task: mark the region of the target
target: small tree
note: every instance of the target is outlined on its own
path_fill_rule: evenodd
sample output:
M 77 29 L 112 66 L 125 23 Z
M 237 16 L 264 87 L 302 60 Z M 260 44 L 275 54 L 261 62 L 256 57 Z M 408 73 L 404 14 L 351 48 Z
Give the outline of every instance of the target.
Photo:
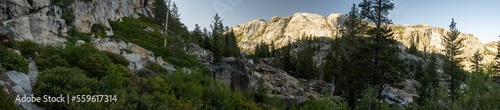
M 475 73 L 479 73 L 480 72 L 483 65 L 479 63 L 482 61 L 483 57 L 479 51 L 478 49 L 474 54 L 472 59 L 471 60 L 472 64 L 473 63 L 470 68 L 473 70 L 474 70 Z
M 453 18 L 452 21 L 449 27 L 451 32 L 448 33 L 442 40 L 445 47 L 445 50 L 444 48 L 446 58 L 444 67 L 443 71 L 447 74 L 451 76 L 450 85 L 451 83 L 450 89 L 452 97 L 451 96 L 452 100 L 455 100 L 456 96 L 456 90 L 459 85 L 459 80 L 463 80 L 463 72 L 461 69 L 462 65 L 459 63 L 464 60 L 462 59 L 464 58 L 458 56 L 463 53 L 463 49 L 464 45 L 463 43 L 464 39 L 463 38 L 459 38 L 460 33 L 456 27 L 456 21 L 455 23 Z

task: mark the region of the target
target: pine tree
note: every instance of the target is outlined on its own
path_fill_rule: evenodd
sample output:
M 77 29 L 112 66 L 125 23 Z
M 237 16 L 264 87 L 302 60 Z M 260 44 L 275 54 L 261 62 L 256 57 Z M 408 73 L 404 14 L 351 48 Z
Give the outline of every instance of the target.
M 418 98 L 417 101 L 419 104 L 423 104 L 425 103 L 425 99 L 429 99 L 433 97 L 430 93 L 434 93 L 433 88 L 437 88 L 440 80 L 437 71 L 437 65 L 436 56 L 431 54 L 430 59 L 430 60 L 425 67 L 425 71 L 422 77 L 417 77 L 417 81 L 421 83 L 421 87 L 419 92 L 419 96 L 422 98 Z
M 193 31 L 191 32 L 192 42 L 201 46 L 202 46 L 203 40 L 203 36 L 204 38 L 203 32 L 197 23 L 196 25 L 195 23 L 195 27 Z
M 223 26 L 221 17 L 216 14 L 214 17 L 213 25 L 212 23 L 211 26 L 212 30 L 211 35 L 210 50 L 214 53 L 214 57 L 216 62 L 221 60 L 225 47 L 223 39 L 223 36 L 224 26 Z
M 340 38 L 336 38 L 331 44 L 332 49 L 330 53 L 326 58 L 326 61 L 324 67 L 325 68 L 324 73 L 325 75 L 324 80 L 328 81 L 332 81 L 336 86 L 336 92 L 346 98 L 349 106 L 351 107 L 355 107 L 357 100 L 360 96 L 360 92 L 365 89 L 365 85 L 369 83 L 371 78 L 366 73 L 372 72 L 365 68 L 368 61 L 367 58 L 369 58 L 365 53 L 368 48 L 366 44 L 367 39 L 365 38 L 367 24 L 360 18 L 359 11 L 354 3 L 348 15 L 347 13 L 347 18 L 344 22 L 340 27 L 342 31 L 340 32 L 341 36 Z M 351 79 L 356 79 L 355 81 Z
M 297 76 L 296 77 L 308 79 L 313 79 L 317 78 L 317 74 L 316 76 L 314 69 L 315 69 L 314 63 L 312 58 L 313 54 L 312 49 L 310 46 L 305 46 L 303 50 L 298 53 L 298 57 L 297 60 L 298 62 L 296 68 L 297 66 L 295 73 L 296 71 Z
M 167 15 L 167 11 L 170 9 L 167 8 L 166 1 L 162 0 L 154 0 L 153 6 L 155 6 L 152 9 L 153 14 L 155 15 L 154 20 L 155 21 L 159 24 L 165 24 L 165 19 Z
M 209 35 L 210 37 L 209 33 L 205 27 L 203 30 L 203 42 L 202 47 L 205 49 L 211 49 L 210 40 Z
M 464 58 L 458 56 L 463 53 L 463 49 L 464 45 L 463 43 L 464 39 L 463 38 L 459 38 L 460 33 L 456 27 L 456 21 L 455 23 L 453 18 L 452 21 L 449 27 L 451 32 L 448 33 L 442 40 L 445 47 L 445 50 L 444 50 L 446 58 L 444 67 L 443 71 L 451 77 L 450 84 L 451 84 L 450 89 L 452 96 L 453 97 L 451 97 L 453 101 L 455 100 L 457 95 L 456 93 L 456 89 L 458 88 L 460 79 L 461 80 L 463 80 L 464 76 L 464 74 L 462 70 L 461 69 L 462 65 L 460 63 L 463 59 Z
M 472 60 L 471 58 L 472 66 L 471 64 L 471 69 L 474 70 L 475 73 L 479 73 L 481 70 L 482 66 L 483 65 L 479 63 L 483 60 L 483 57 L 479 51 L 478 49 L 474 54 Z
M 226 48 L 225 49 L 224 56 L 227 57 L 240 57 L 240 50 L 237 45 L 236 41 L 236 37 L 233 30 L 231 29 L 230 28 L 229 32 L 228 32 L 224 35 L 225 43 L 224 43 Z
M 387 16 L 390 10 L 394 9 L 394 4 L 389 0 L 363 0 L 363 2 L 358 5 L 361 9 L 360 13 L 361 17 L 369 22 L 374 23 L 376 27 L 368 29 L 368 34 L 370 37 L 371 42 L 368 42 L 369 48 L 367 51 L 366 55 L 369 56 L 369 62 L 366 64 L 368 69 L 373 72 L 369 73 L 372 78 L 371 84 L 377 87 L 379 91 L 382 91 L 384 85 L 390 83 L 401 81 L 401 77 L 399 77 L 404 71 L 402 67 L 401 62 L 397 56 L 398 48 L 395 40 L 392 39 L 392 30 L 386 26 L 388 24 L 392 24 L 392 22 Z

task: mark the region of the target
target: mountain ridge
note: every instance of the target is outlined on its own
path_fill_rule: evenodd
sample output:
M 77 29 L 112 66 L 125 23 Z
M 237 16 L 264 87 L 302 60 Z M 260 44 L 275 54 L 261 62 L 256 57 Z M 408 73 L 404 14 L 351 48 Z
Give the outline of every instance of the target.
M 326 17 L 318 14 L 306 13 L 297 13 L 286 17 L 280 17 L 274 16 L 268 21 L 261 19 L 252 20 L 248 22 L 234 26 L 232 28 L 239 40 L 238 44 L 241 50 L 248 53 L 252 53 L 258 43 L 262 42 L 268 44 L 268 45 L 273 44 L 278 48 L 285 46 L 289 42 L 293 43 L 306 36 L 326 37 L 333 38 L 331 39 L 338 37 L 341 30 L 340 26 L 346 18 L 345 15 L 337 13 L 333 13 L 327 16 Z M 425 24 L 412 25 L 400 24 L 392 24 L 388 26 L 393 29 L 393 38 L 401 43 L 406 47 L 410 47 L 411 43 L 414 42 L 418 50 L 422 52 L 443 54 L 443 50 L 442 39 L 449 30 L 443 28 L 432 26 Z M 471 58 L 476 50 L 483 54 L 484 60 L 480 63 L 487 64 L 492 62 L 494 57 L 492 49 L 487 49 L 486 44 L 482 42 L 472 34 L 466 33 L 462 33 L 458 36 L 464 39 L 465 46 L 464 49 L 464 54 L 461 55 L 462 57 Z M 470 59 L 466 59 L 462 62 L 467 70 L 471 64 Z

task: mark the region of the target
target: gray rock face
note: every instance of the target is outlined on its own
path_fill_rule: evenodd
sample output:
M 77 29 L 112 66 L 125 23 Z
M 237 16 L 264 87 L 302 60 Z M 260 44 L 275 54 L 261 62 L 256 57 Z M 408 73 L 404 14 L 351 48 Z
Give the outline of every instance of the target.
M 64 20 L 60 19 L 60 16 L 62 13 L 61 9 L 57 6 L 50 6 L 47 4 L 33 4 L 36 5 L 42 6 L 44 7 L 39 7 L 36 11 L 27 13 L 13 12 L 17 14 L 22 14 L 17 16 L 13 15 L 8 17 L 9 19 L 3 22 L 4 25 L 14 31 L 16 40 L 30 40 L 42 44 L 56 44 L 61 43 L 67 41 L 63 38 L 57 36 L 60 33 L 66 33 L 67 29 L 66 24 Z M 46 2 L 38 2 L 41 3 L 48 3 Z M 47 0 L 40 0 L 43 1 L 49 1 Z M 31 8 L 25 8 L 31 10 Z M 22 0 L 20 1 L 26 1 Z
M 136 13 L 141 13 L 147 16 L 151 16 L 148 14 L 151 13 L 148 7 L 152 5 L 153 0 L 93 0 L 89 2 L 80 0 L 75 0 L 74 5 L 74 9 L 75 20 L 74 24 L 79 31 L 84 32 L 90 32 L 90 29 L 93 24 L 101 24 L 109 28 L 110 28 L 109 21 L 107 20 L 112 20 L 114 21 L 119 20 L 124 17 L 139 17 Z
M 262 41 L 267 44 L 271 44 L 272 42 L 279 48 L 285 45 L 289 42 L 293 43 L 300 39 L 301 37 L 311 35 L 317 37 L 333 38 L 334 36 L 338 35 L 339 29 L 339 25 L 345 21 L 346 17 L 340 14 L 332 14 L 327 17 L 322 17 L 321 15 L 306 13 L 297 13 L 292 16 L 282 18 L 278 17 L 274 17 L 268 22 L 261 19 L 251 21 L 247 23 L 241 24 L 233 27 L 233 30 L 238 38 L 242 38 L 238 43 L 241 50 L 247 52 L 251 52 L 255 49 L 256 45 Z M 413 41 L 416 45 L 417 49 L 422 52 L 433 53 L 443 53 L 444 46 L 442 44 L 442 38 L 450 31 L 442 28 L 438 28 L 426 25 L 391 25 L 394 34 L 393 38 L 401 43 L 405 47 L 409 47 Z M 464 38 L 464 53 L 460 56 L 470 58 L 477 49 L 483 54 L 484 58 L 482 62 L 484 64 L 491 63 L 493 60 L 496 47 L 487 47 L 471 34 L 461 33 L 458 38 Z M 466 66 L 463 68 L 467 70 L 470 69 L 470 59 L 466 59 L 461 63 Z M 316 65 L 321 63 L 323 57 L 320 55 L 315 58 Z
M 293 103 L 300 104 L 310 99 L 318 99 L 323 97 L 321 93 L 326 93 L 324 94 L 332 93 L 334 90 L 333 84 L 324 82 L 320 80 L 311 80 L 297 79 L 286 72 L 280 69 L 269 66 L 263 63 L 260 63 L 253 66 L 251 73 L 250 82 L 250 86 L 252 90 L 256 90 L 261 87 L 266 88 L 270 96 L 277 96 L 282 97 L 287 100 Z M 270 95 L 275 94 L 277 95 Z
M 242 39 L 238 44 L 242 50 L 248 52 L 253 51 L 257 43 L 264 42 L 267 44 L 271 44 L 274 40 L 274 44 L 279 48 L 285 45 L 290 41 L 292 43 L 299 40 L 300 38 L 311 35 L 321 37 L 332 37 L 336 31 L 332 31 L 337 29 L 336 25 L 345 19 L 341 14 L 332 14 L 326 18 L 322 16 L 317 14 L 303 13 L 297 13 L 292 16 L 283 18 L 278 17 L 274 17 L 268 22 L 261 19 L 257 20 L 253 20 L 247 23 L 239 25 L 233 27 L 235 33 L 238 37 Z
M 68 25 L 74 24 L 79 31 L 84 32 L 90 32 L 90 29 L 93 24 L 102 24 L 111 29 L 108 20 L 119 20 L 124 17 L 138 17 L 137 12 L 148 16 L 152 16 L 149 7 L 153 5 L 153 0 L 92 0 L 88 1 L 82 0 L 74 0 L 72 4 L 68 4 L 69 8 L 73 8 L 73 13 L 75 17 L 74 22 L 68 23 L 61 18 L 63 11 L 61 8 L 51 3 L 51 0 L 4 0 L 0 2 L 0 21 L 15 32 L 15 40 L 31 40 L 37 43 L 44 44 L 60 44 L 67 41 L 63 38 L 57 36 L 62 35 L 66 35 Z M 109 35 L 113 35 L 112 30 L 105 32 Z
M 13 87 L 15 87 L 19 90 L 16 91 L 16 93 L 21 94 L 23 94 L 27 92 L 29 93 L 33 90 L 32 89 L 29 77 L 26 74 L 15 71 L 10 71 L 6 73 L 5 73 L 8 77 L 16 86 Z M 17 86 L 19 87 L 16 87 Z
M 383 97 L 385 97 L 382 100 L 392 105 L 403 106 L 411 103 L 415 101 L 417 97 L 418 98 L 419 98 L 417 88 L 421 87 L 420 86 L 420 83 L 412 79 L 408 79 L 397 85 L 404 87 L 401 89 L 400 89 L 387 85 L 385 87 L 383 91 L 382 92 Z
M 237 91 L 246 91 L 249 87 L 249 83 L 250 83 L 249 79 L 249 75 L 244 63 L 244 62 L 231 57 L 232 58 L 224 58 L 222 62 L 217 64 L 218 66 L 213 67 L 214 73 L 214 78 L 216 78 L 221 81 L 225 84 L 229 86 L 232 90 Z

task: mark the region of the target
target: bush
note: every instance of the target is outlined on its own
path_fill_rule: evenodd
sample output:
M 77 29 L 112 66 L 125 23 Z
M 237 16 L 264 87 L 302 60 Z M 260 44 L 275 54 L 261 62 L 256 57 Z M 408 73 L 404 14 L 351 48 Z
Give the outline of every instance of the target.
M 75 46 L 75 45 L 70 43 L 66 45 L 65 49 L 63 49 L 62 53 L 62 57 L 66 59 L 69 62 L 67 63 L 74 65 L 72 66 L 77 66 L 78 62 L 84 57 L 89 55 L 90 54 L 96 54 L 100 53 L 100 51 L 93 47 L 91 44 L 87 43 L 84 44 L 79 46 Z M 103 56 L 104 58 L 107 56 Z
M 34 59 L 39 71 L 41 71 L 52 68 L 59 67 L 69 67 L 70 65 L 61 55 L 62 49 L 59 47 L 47 46 L 43 46 L 40 50 L 39 55 Z
M 89 36 L 85 34 L 78 31 L 75 26 L 71 26 L 68 31 L 68 38 L 66 38 L 68 41 L 73 43 L 77 41 L 78 40 L 82 40 L 86 42 L 90 42 L 92 38 Z
M 151 77 L 157 76 L 157 74 L 153 71 L 149 69 L 145 68 L 144 68 L 142 69 L 141 69 L 137 71 L 136 70 L 136 74 L 140 77 L 148 78 Z
M 65 20 L 65 24 L 68 25 L 72 25 L 70 24 L 74 21 L 75 17 L 73 11 L 73 9 L 71 8 L 62 8 L 64 9 L 62 15 L 61 14 L 61 19 L 64 19 Z
M 0 46 L 0 62 L 2 65 L 2 67 L 4 67 L 8 70 L 15 70 L 20 72 L 27 73 L 29 72 L 28 63 L 23 57 L 7 49 L 6 47 Z
M 102 24 L 93 24 L 91 27 L 91 32 L 95 32 L 100 33 L 105 32 L 107 30 L 111 30 Z
M 14 48 L 20 51 L 23 56 L 27 59 L 31 58 L 35 58 L 36 56 L 35 52 L 36 53 L 40 51 L 40 49 L 39 45 L 33 42 L 34 41 L 25 40 L 23 41 L 19 41 L 14 43 Z
M 20 110 L 20 108 L 18 108 L 18 106 L 14 103 L 15 99 L 14 97 L 9 96 L 9 94 L 8 93 L 4 91 L 4 86 L 0 85 L 0 108 L 8 110 Z
M 105 53 L 110 60 L 116 64 L 122 65 L 124 66 L 128 66 L 130 62 L 124 57 L 120 55 L 110 52 L 106 51 L 101 51 Z
M 108 58 L 97 53 L 95 54 L 88 54 L 82 58 L 80 60 L 77 65 L 80 68 L 86 71 L 87 71 L 87 76 L 91 77 L 95 77 L 99 79 L 104 76 L 105 76 L 107 71 L 107 67 L 111 65 L 112 63 Z
M 37 83 L 33 90 L 34 96 L 39 97 L 44 96 L 42 95 L 58 96 L 61 94 L 65 95 L 66 94 L 75 95 L 79 94 L 88 95 L 92 95 L 96 93 L 92 92 L 96 89 L 97 80 L 92 78 L 87 77 L 84 72 L 84 71 L 77 68 L 72 68 L 58 67 L 56 68 L 48 69 L 41 72 L 40 76 L 38 78 Z M 71 105 L 64 104 L 58 103 L 51 103 L 48 102 L 44 103 L 37 103 L 47 109 L 69 109 L 70 106 L 77 107 L 84 107 L 87 105 L 84 103 L 71 103 Z
M 42 71 L 50 68 L 61 67 L 68 67 L 70 66 L 68 62 L 58 54 L 51 55 L 49 54 L 42 54 L 35 58 L 35 61 L 39 70 Z
M 165 74 L 169 72 L 167 69 L 157 63 L 151 62 L 152 63 L 148 63 L 145 68 L 149 69 L 156 73 L 161 74 Z

